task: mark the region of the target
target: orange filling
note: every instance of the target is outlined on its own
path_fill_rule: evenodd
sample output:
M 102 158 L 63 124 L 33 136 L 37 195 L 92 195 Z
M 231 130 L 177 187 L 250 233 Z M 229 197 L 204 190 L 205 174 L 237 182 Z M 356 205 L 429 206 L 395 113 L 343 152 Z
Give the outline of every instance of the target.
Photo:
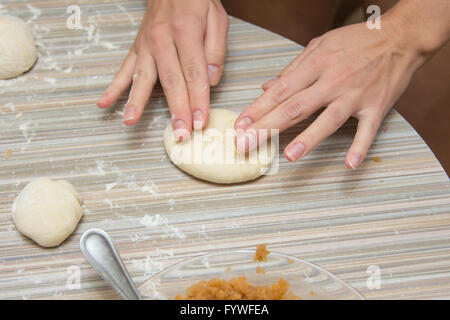
M 223 279 L 214 279 L 201 281 L 188 288 L 185 295 L 181 294 L 177 294 L 175 297 L 176 300 L 289 300 L 300 299 L 296 296 L 291 292 L 288 292 L 289 284 L 284 278 L 280 278 L 277 283 L 266 286 L 255 286 L 248 282 L 244 276 L 241 276 L 227 281 Z
M 255 286 L 246 280 L 245 276 L 241 276 L 227 281 L 227 280 L 215 278 L 210 280 L 204 280 L 192 285 L 187 289 L 185 294 L 177 294 L 175 297 L 176 300 L 299 300 L 300 298 L 288 290 L 290 284 L 284 278 L 280 278 L 277 283 L 266 286 Z M 253 258 L 254 261 L 267 261 L 267 256 L 270 252 L 266 249 L 266 244 L 262 244 L 257 246 L 255 254 Z M 265 269 L 257 265 L 255 273 L 265 274 Z M 228 266 L 227 271 L 232 270 Z
M 254 261 L 262 262 L 263 261 L 267 261 L 267 257 L 270 252 L 270 251 L 267 250 L 266 245 L 267 244 L 262 244 L 257 246 L 255 254 L 253 258 Z

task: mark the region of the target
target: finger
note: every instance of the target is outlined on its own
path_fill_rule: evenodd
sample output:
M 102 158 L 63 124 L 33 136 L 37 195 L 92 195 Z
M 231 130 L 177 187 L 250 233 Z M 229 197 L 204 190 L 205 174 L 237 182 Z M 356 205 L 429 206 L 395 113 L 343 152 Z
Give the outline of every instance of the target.
M 277 78 L 273 78 L 275 79 L 270 79 L 264 83 L 263 83 L 261 87 L 265 92 L 268 89 L 276 82 Z
M 226 42 L 229 24 L 227 15 L 221 6 L 213 3 L 209 6 L 207 21 L 207 25 L 204 42 L 207 63 L 208 65 L 208 77 L 210 86 L 216 86 L 220 80 L 222 74 L 226 52 Z
M 249 126 L 245 132 L 237 135 L 237 146 L 244 146 L 248 149 L 238 149 L 238 151 L 243 152 L 254 149 L 258 144 L 264 141 L 259 136 L 263 129 L 265 132 L 264 136 L 269 137 L 277 132 L 281 132 L 290 127 L 306 119 L 320 108 L 331 102 L 329 95 L 325 92 L 323 84 L 319 81 L 313 85 L 299 92 L 284 102 L 260 119 Z M 248 143 L 238 142 L 243 139 L 247 139 Z
M 301 159 L 313 149 L 321 142 L 334 132 L 345 123 L 345 122 L 351 115 L 351 108 L 346 104 L 339 101 L 335 101 L 328 106 L 310 126 L 293 140 L 289 144 L 284 150 L 284 154 L 287 160 L 292 161 L 297 161 Z
M 307 52 L 306 53 L 307 48 L 304 48 L 289 64 L 284 68 L 282 70 L 278 75 L 278 77 L 284 75 L 288 74 L 290 72 L 295 69 L 300 61 L 301 60 L 303 59 Z
M 376 112 L 369 112 L 365 115 L 361 116 L 359 120 L 356 134 L 352 144 L 347 153 L 346 160 L 345 159 L 346 166 L 350 169 L 356 169 L 359 165 L 364 159 L 372 143 L 376 136 L 379 127 L 380 127 L 383 117 Z
M 286 75 L 288 73 L 296 69 L 300 62 L 318 46 L 320 42 L 320 38 L 313 38 L 308 44 L 296 58 L 288 64 L 288 66 L 283 69 L 279 75 L 280 76 Z
M 311 40 L 307 47 L 303 49 L 300 54 L 285 67 L 275 79 L 271 79 L 267 81 L 262 85 L 262 89 L 265 91 L 269 89 L 276 81 L 280 76 L 283 76 L 296 69 L 301 61 L 309 54 L 318 46 L 320 42 L 320 38 L 315 39 Z
M 278 78 L 273 85 L 252 103 L 241 113 L 236 121 L 235 128 L 238 129 L 245 129 L 253 123 L 257 121 L 268 113 L 277 106 L 285 101 L 298 92 L 308 87 L 318 80 L 320 70 L 317 64 L 309 64 L 306 58 L 303 63 L 299 65 L 295 72 L 292 72 Z
M 133 82 L 128 101 L 125 108 L 124 119 L 124 123 L 127 125 L 133 125 L 138 122 L 144 110 L 157 79 L 156 65 L 151 55 L 144 51 L 139 53 L 139 54 L 133 76 Z
M 171 114 L 172 124 L 177 141 L 185 140 L 190 138 L 192 124 L 192 120 L 188 94 L 175 45 L 171 38 L 166 34 L 161 32 L 158 36 L 157 41 L 153 40 L 156 64 L 160 82 L 167 100 Z
M 109 86 L 105 91 L 103 95 L 98 101 L 97 106 L 101 108 L 107 108 L 111 106 L 118 98 L 122 93 L 124 91 L 128 88 L 131 83 L 136 60 L 137 60 L 137 56 L 133 48 L 132 48 L 123 62 L 119 70 L 116 74 L 113 80 Z
M 203 30 L 204 27 L 199 24 L 192 22 L 189 29 L 178 33 L 175 37 L 175 42 L 177 46 L 178 54 L 183 72 L 184 78 L 188 92 L 190 109 L 192 113 L 193 125 L 195 129 L 201 129 L 206 125 L 208 116 L 210 100 L 210 95 L 207 63 L 203 46 L 204 31 Z

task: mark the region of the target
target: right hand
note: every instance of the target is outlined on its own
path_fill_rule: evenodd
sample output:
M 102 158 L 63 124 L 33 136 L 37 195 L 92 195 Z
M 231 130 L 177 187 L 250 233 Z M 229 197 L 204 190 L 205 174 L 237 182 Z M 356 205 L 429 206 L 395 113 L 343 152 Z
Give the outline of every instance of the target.
M 109 108 L 127 88 L 132 85 L 124 115 L 124 123 L 128 125 L 135 125 L 140 118 L 158 77 L 160 81 L 169 105 L 173 127 L 178 141 L 189 138 L 193 126 L 199 129 L 205 127 L 208 120 L 210 101 L 210 94 L 209 87 L 215 85 L 219 82 L 222 73 L 226 50 L 226 38 L 228 30 L 228 17 L 219 0 L 149 0 L 147 9 L 136 38 L 127 56 L 112 82 L 97 103 L 100 108 Z

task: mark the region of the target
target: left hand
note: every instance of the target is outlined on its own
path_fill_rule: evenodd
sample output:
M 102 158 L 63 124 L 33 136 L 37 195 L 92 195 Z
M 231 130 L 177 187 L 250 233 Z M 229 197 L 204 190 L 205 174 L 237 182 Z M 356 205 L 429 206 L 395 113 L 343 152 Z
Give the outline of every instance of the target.
M 302 53 L 287 66 L 276 79 L 270 80 L 263 85 L 265 92 L 243 111 L 237 120 L 235 126 L 238 132 L 237 145 L 238 150 L 244 152 L 256 147 L 258 143 L 258 129 L 278 129 L 282 131 L 307 118 L 320 108 L 326 105 L 326 108 L 315 121 L 284 148 L 284 155 L 290 161 L 298 161 L 345 123 L 348 118 L 352 116 L 358 119 L 358 128 L 353 142 L 347 154 L 345 162 L 348 168 L 356 169 L 365 157 L 381 123 L 386 114 L 406 88 L 414 72 L 419 66 L 422 60 L 419 53 L 402 39 L 394 24 L 383 20 L 383 30 L 369 30 L 364 23 L 352 25 L 333 30 L 311 41 Z

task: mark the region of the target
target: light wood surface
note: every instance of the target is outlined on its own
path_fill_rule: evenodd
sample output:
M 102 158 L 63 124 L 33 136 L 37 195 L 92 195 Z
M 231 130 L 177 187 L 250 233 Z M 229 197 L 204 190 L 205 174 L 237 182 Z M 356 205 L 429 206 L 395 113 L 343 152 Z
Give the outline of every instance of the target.
M 160 88 L 156 89 L 141 121 L 134 127 L 123 126 L 121 117 L 126 94 L 111 111 L 97 109 L 94 103 L 112 79 L 133 41 L 145 8 L 145 1 L 48 1 L 2 1 L 0 12 L 18 16 L 26 20 L 33 31 L 39 51 L 39 60 L 31 71 L 15 79 L 0 82 L 0 299 L 22 298 L 27 299 L 109 299 L 118 297 L 87 264 L 80 253 L 78 242 L 81 234 L 90 227 L 102 228 L 112 236 L 134 281 L 139 284 L 153 274 L 183 259 L 222 249 L 252 248 L 265 241 L 269 249 L 302 258 L 318 265 L 344 279 L 368 298 L 450 298 L 450 182 L 434 155 L 410 125 L 395 110 L 389 113 L 365 162 L 354 173 L 344 166 L 344 157 L 356 128 L 356 121 L 351 121 L 299 163 L 289 163 L 279 154 L 280 172 L 248 183 L 228 186 L 215 185 L 195 179 L 178 170 L 169 160 L 163 148 L 163 131 L 169 119 L 168 109 Z M 226 66 L 221 84 L 212 90 L 212 106 L 240 111 L 261 93 L 260 85 L 278 72 L 302 50 L 300 46 L 279 36 L 245 22 L 231 18 Z M 10 209 L 14 199 L 27 182 L 41 176 L 69 181 L 76 187 L 84 202 L 84 215 L 77 230 L 59 248 L 45 249 L 19 234 L 13 225 Z M 71 30 L 66 27 L 67 7 L 72 4 L 80 6 L 83 30 Z M 378 266 L 381 273 L 381 288 L 372 290 L 367 287 L 369 266 Z M 281 149 L 315 117 L 282 134 L 280 142 Z M 79 289 L 71 282 L 78 269 L 82 280 Z M 381 157 L 382 163 L 370 160 L 375 156 Z

